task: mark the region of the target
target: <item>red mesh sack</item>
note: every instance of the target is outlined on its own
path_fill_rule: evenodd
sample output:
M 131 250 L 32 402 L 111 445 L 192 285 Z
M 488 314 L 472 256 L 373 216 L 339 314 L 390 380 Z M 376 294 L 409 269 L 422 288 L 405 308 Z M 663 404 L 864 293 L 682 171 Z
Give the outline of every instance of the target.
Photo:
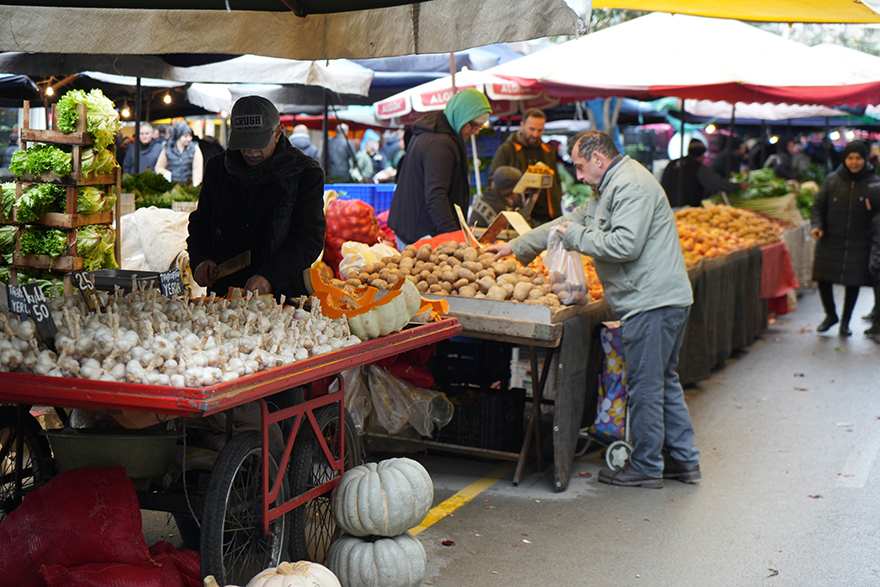
M 26 496 L 21 505 L 0 522 L 0 574 L 4 584 L 20 587 L 42 587 L 46 585 L 40 573 L 40 566 L 59 565 L 68 569 L 94 563 L 142 564 L 151 559 L 143 537 L 141 513 L 134 488 L 121 467 L 76 469 L 62 473 Z

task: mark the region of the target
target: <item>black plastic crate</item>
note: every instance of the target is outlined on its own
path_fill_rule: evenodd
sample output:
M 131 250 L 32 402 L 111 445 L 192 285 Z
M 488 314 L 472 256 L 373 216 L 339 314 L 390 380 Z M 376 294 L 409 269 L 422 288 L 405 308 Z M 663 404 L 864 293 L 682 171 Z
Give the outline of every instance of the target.
M 454 337 L 438 343 L 436 355 L 426 365 L 435 378 L 435 388 L 448 393 L 458 393 L 473 390 L 488 392 L 493 389 L 504 391 L 508 389 L 510 377 L 511 344 L 465 337 Z
M 524 388 L 514 388 L 507 391 L 487 393 L 477 392 L 449 396 L 455 405 L 454 415 L 449 424 L 439 430 L 437 441 L 456 445 L 494 450 L 515 452 L 519 451 L 523 438 L 523 421 L 526 393 Z

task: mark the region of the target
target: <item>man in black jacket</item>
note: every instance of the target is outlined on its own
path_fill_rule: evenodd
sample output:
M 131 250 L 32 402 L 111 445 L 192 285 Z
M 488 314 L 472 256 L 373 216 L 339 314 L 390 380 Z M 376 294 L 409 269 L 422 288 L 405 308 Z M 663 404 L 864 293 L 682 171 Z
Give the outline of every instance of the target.
M 239 99 L 234 105 L 230 118 L 232 128 L 227 152 L 208 161 L 197 210 L 190 215 L 187 244 L 196 282 L 221 296 L 231 287 L 242 287 L 250 291 L 289 298 L 306 294 L 302 274 L 315 260 L 323 249 L 326 224 L 323 212 L 323 173 L 319 164 L 295 148 L 285 139 L 278 112 L 270 101 L 258 96 L 248 96 Z M 211 282 L 211 268 L 248 250 L 251 250 L 251 265 L 230 275 Z
M 695 139 L 690 142 L 687 155 L 683 158 L 670 162 L 665 169 L 662 176 L 661 183 L 673 208 L 683 206 L 700 206 L 702 200 L 711 196 L 720 191 L 733 192 L 747 189 L 749 185 L 745 182 L 739 184 L 725 180 L 718 176 L 708 167 L 704 163 L 706 148 L 701 141 Z

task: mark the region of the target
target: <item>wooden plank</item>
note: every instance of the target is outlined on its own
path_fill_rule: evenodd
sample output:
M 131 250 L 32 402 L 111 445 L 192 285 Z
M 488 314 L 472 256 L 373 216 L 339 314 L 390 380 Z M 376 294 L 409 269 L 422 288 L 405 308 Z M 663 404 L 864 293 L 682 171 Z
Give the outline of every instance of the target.
M 91 136 L 88 132 L 67 134 L 57 130 L 45 130 L 23 129 L 21 131 L 20 140 L 24 142 L 34 142 L 49 143 L 71 145 L 92 145 L 93 141 Z
M 74 186 L 109 185 L 116 183 L 116 173 L 115 172 L 107 174 L 98 174 L 83 176 L 78 178 L 72 174 L 65 176 L 59 176 L 54 172 L 45 172 L 38 177 L 30 174 L 22 174 L 21 179 L 24 183 L 51 183 L 65 187 Z
M 99 224 L 111 224 L 113 221 L 113 210 L 89 215 L 78 214 L 48 213 L 31 224 L 35 224 L 60 228 L 77 228 L 88 225 Z
M 83 257 L 63 256 L 53 258 L 48 255 L 38 255 L 28 254 L 24 255 L 16 251 L 13 255 L 13 265 L 17 268 L 31 268 L 65 272 L 79 271 L 83 269 Z

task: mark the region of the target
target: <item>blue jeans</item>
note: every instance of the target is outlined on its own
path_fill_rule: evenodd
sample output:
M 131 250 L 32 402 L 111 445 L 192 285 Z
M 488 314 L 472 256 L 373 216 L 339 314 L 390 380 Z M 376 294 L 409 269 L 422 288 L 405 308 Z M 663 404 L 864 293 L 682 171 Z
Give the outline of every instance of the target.
M 698 464 L 700 452 L 694 445 L 694 430 L 676 369 L 690 307 L 664 307 L 637 314 L 622 322 L 622 332 L 627 370 L 628 422 L 633 449 L 630 462 L 641 474 L 661 478 L 663 470 L 662 449 L 666 446 L 675 460 L 689 466 Z

